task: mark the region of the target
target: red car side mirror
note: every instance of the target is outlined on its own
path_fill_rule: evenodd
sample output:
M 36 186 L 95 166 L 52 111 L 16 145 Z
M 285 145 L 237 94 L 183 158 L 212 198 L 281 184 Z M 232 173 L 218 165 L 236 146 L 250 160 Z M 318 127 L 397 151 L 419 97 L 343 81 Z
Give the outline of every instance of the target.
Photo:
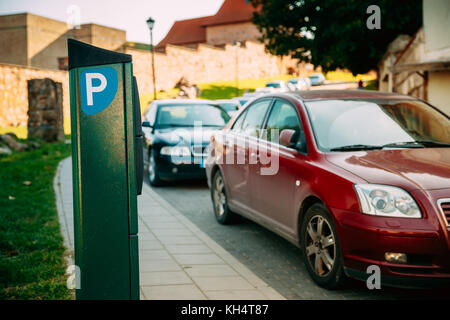
M 282 130 L 280 136 L 280 144 L 286 147 L 290 147 L 289 148 L 293 147 L 292 139 L 295 134 L 295 131 L 291 129 L 284 129 L 286 130 Z

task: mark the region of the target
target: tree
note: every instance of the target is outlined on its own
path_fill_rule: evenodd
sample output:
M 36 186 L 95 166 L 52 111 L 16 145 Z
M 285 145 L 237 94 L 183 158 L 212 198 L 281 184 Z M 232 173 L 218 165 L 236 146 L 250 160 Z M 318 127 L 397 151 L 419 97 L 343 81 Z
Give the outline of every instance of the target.
M 289 55 L 322 67 L 325 72 L 339 68 L 347 68 L 355 74 L 367 72 L 376 69 L 389 44 L 400 34 L 414 34 L 422 25 L 422 0 L 251 0 L 253 5 L 260 8 L 254 15 L 253 21 L 263 35 L 261 39 L 270 53 L 278 55 Z M 373 13 L 367 13 L 367 8 L 372 5 L 377 5 L 380 9 L 381 29 L 368 29 L 367 20 L 374 18 Z

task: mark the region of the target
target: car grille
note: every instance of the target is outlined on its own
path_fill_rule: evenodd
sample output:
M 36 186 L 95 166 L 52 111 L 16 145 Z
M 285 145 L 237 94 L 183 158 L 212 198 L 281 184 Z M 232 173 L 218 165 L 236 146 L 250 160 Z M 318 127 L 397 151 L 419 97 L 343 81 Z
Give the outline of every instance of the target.
M 438 201 L 438 206 L 439 204 L 440 208 L 446 219 L 448 226 L 450 226 L 450 199 L 442 199 Z

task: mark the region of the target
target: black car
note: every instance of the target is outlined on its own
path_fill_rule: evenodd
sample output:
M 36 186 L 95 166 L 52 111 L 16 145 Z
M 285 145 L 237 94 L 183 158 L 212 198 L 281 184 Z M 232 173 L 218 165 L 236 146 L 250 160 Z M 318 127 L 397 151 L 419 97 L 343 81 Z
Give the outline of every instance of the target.
M 181 179 L 199 179 L 206 178 L 205 164 L 207 153 L 206 149 L 209 144 L 212 134 L 225 126 L 230 117 L 224 109 L 205 100 L 160 100 L 152 103 L 144 117 L 143 128 L 148 152 L 149 180 L 151 185 L 156 186 L 160 185 L 165 181 L 171 181 Z

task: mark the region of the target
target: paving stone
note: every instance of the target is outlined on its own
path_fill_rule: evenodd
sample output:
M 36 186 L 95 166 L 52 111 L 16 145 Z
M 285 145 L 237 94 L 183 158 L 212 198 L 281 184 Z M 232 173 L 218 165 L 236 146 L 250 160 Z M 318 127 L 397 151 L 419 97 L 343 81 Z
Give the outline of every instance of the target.
M 152 232 L 157 236 L 167 237 L 174 236 L 193 236 L 193 233 L 185 228 L 181 229 L 152 229 Z
M 185 272 L 179 271 L 173 272 L 145 272 L 140 274 L 140 286 L 164 285 L 185 284 L 192 284 L 192 280 L 187 276 Z
M 167 251 L 165 250 L 144 250 L 140 252 L 139 259 L 140 261 L 153 260 L 160 260 L 171 259 L 171 257 Z
M 142 289 L 147 299 L 154 300 L 206 300 L 206 298 L 200 290 L 194 285 L 168 285 L 166 286 L 143 286 Z
M 256 289 L 248 283 L 244 278 L 238 276 L 236 277 L 192 277 L 192 278 L 202 291 L 207 291 L 228 290 L 246 290 Z
M 182 269 L 174 260 L 170 259 L 159 259 L 155 260 L 151 259 L 152 260 L 146 260 L 140 261 L 140 273 L 148 272 L 169 271 L 182 271 Z
M 140 251 L 147 250 L 161 249 L 163 248 L 160 242 L 156 240 L 141 240 L 140 238 L 139 243 L 139 249 Z
M 166 245 L 167 250 L 171 253 L 174 254 L 183 254 L 202 253 L 210 253 L 212 252 L 210 248 L 203 244 L 199 244 L 201 245 Z
M 177 254 L 173 255 L 177 262 L 183 265 L 196 265 L 223 264 L 224 262 L 223 260 L 219 258 L 216 254 Z
M 193 236 L 161 236 L 157 238 L 165 245 L 176 244 L 202 244 L 202 243 L 197 237 Z
M 185 272 L 189 274 L 192 277 L 217 277 L 234 276 L 238 276 L 238 273 L 228 265 L 193 265 L 185 268 Z
M 208 299 L 217 300 L 267 300 L 267 297 L 263 295 L 260 291 L 256 290 L 226 290 L 222 291 L 206 291 L 204 292 Z

